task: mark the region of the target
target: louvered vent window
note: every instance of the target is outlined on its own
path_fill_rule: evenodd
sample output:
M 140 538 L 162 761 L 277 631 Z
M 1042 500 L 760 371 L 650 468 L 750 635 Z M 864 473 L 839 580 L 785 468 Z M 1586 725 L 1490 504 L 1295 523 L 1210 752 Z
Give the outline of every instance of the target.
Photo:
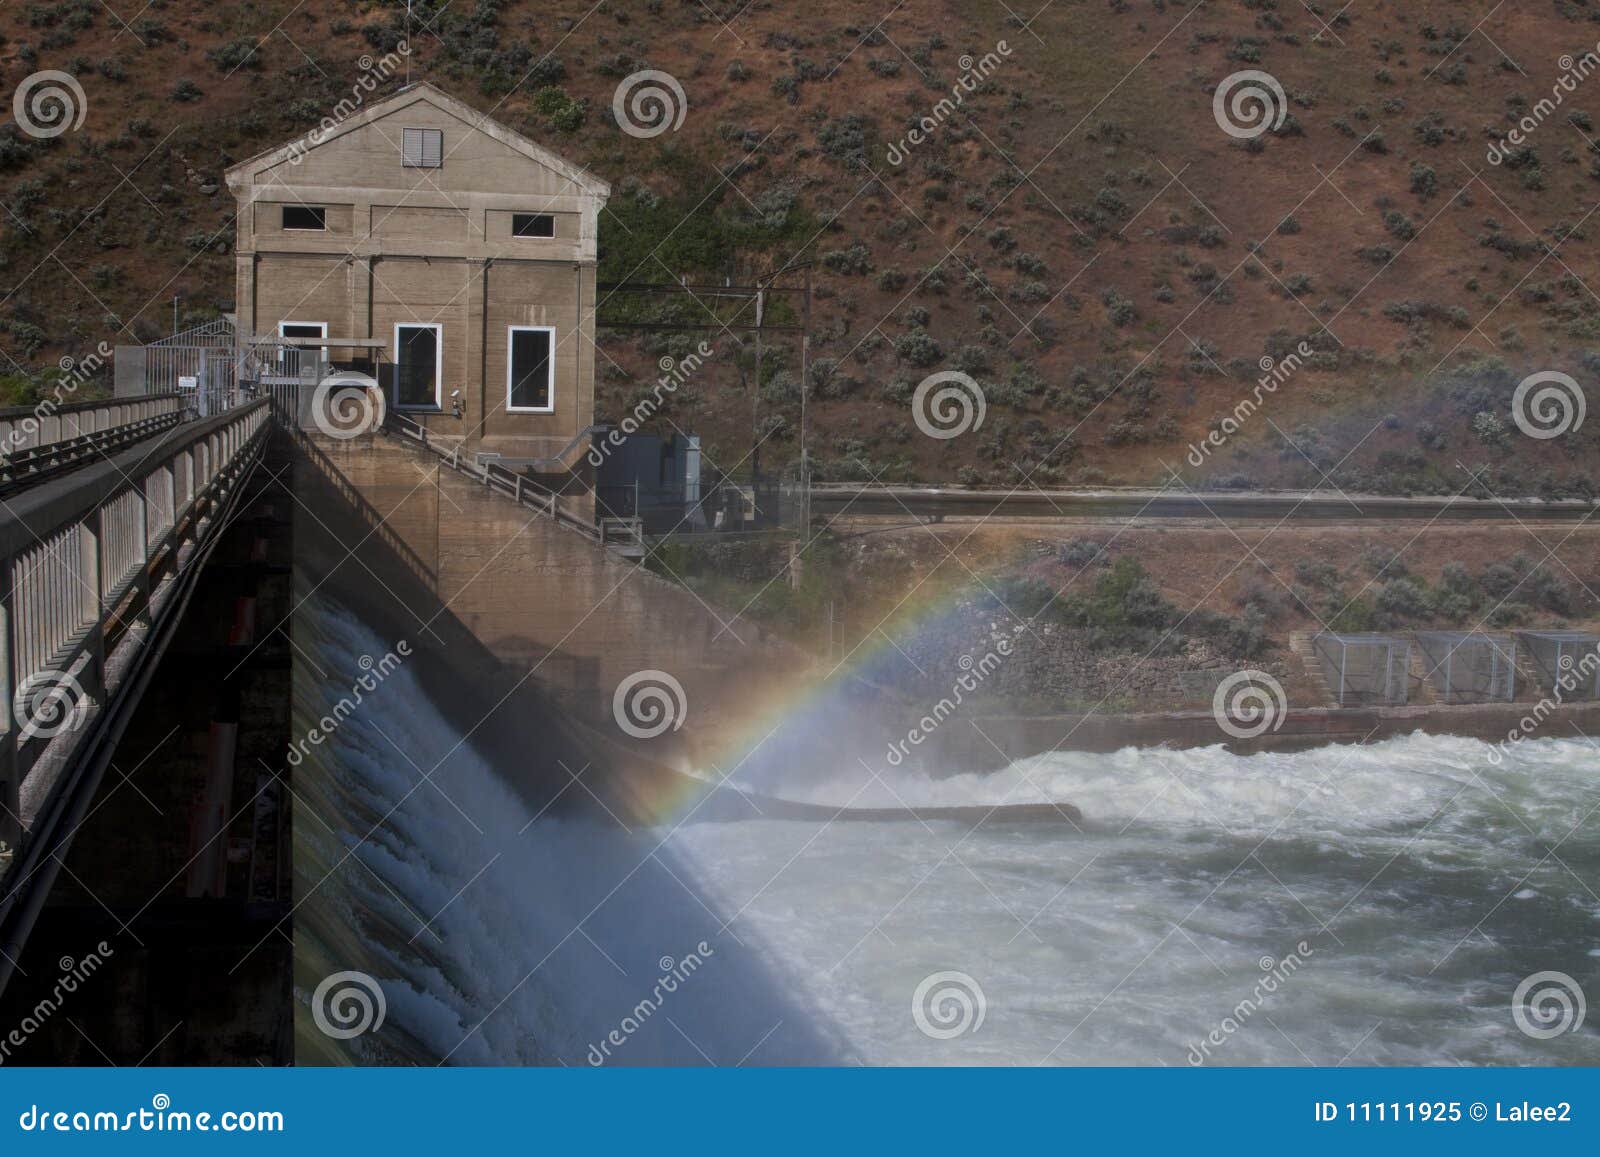
M 403 166 L 408 167 L 436 168 L 442 165 L 442 130 L 432 129 L 404 128 L 403 133 Z

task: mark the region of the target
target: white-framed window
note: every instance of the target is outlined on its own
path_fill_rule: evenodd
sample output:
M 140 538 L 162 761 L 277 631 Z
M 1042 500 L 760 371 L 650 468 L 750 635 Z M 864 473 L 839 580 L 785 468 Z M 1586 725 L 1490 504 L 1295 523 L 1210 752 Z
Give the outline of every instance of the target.
M 396 323 L 394 334 L 395 388 L 395 406 L 401 409 L 441 409 L 442 373 L 442 325 L 438 323 Z
M 280 339 L 310 338 L 325 339 L 328 334 L 328 322 L 280 321 L 277 330 Z M 316 347 L 297 347 L 280 343 L 277 361 L 284 372 L 298 373 L 301 358 L 307 354 L 315 356 L 318 351 Z
M 554 328 L 546 326 L 509 326 L 507 340 L 507 412 L 554 413 Z
M 327 335 L 327 322 L 291 321 L 279 321 L 278 326 L 278 335 L 282 338 L 306 338 L 325 339 Z
M 442 129 L 402 128 L 403 167 L 437 168 L 442 166 Z

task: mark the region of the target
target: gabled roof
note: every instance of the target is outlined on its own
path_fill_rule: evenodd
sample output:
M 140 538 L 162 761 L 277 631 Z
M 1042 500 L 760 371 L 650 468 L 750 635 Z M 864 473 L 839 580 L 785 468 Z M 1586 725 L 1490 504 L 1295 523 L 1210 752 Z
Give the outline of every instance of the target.
M 417 82 L 403 88 L 387 98 L 365 107 L 329 130 L 318 127 L 304 136 L 252 157 L 229 168 L 225 175 L 230 186 L 247 182 L 248 176 L 314 149 L 327 146 L 351 131 L 419 102 L 428 103 L 567 179 L 584 192 L 602 198 L 610 196 L 610 185 L 594 174 L 487 116 L 471 106 L 426 82 Z

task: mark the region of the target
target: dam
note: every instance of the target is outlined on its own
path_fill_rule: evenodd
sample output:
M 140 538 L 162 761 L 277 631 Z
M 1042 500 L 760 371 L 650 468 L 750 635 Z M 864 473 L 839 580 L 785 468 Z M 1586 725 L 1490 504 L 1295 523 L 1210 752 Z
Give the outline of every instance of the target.
M 1582 622 L 1432 631 L 1391 624 L 1293 632 L 1282 647 L 1223 657 L 1200 635 L 1171 654 L 1157 584 L 1076 544 L 1026 555 L 1023 580 L 994 590 L 988 568 L 919 601 L 924 575 L 907 566 L 903 615 L 854 633 L 808 648 L 752 609 L 762 597 L 806 611 L 806 547 L 850 507 L 911 522 L 1005 515 L 989 496 L 811 488 L 802 436 L 798 476 L 722 477 L 692 431 L 617 440 L 594 406 L 600 303 L 638 285 L 600 282 L 596 254 L 608 183 L 427 84 L 369 106 L 330 139 L 292 142 L 228 170 L 239 217 L 232 314 L 116 353 L 114 398 L 0 416 L 26 443 L 7 459 L 3 624 L 6 727 L 0 867 L 0 1009 L 32 1025 L 16 1059 L 128 1064 L 1200 1064 L 1280 1064 L 1551 1063 L 1546 1046 L 1502 1023 L 1519 978 L 1593 955 L 1592 741 L 1600 707 L 1585 659 L 1600 641 Z M 976 689 L 1034 677 L 1017 655 L 1048 632 L 1105 625 L 1042 613 L 1064 600 L 1035 573 L 1060 566 L 1091 590 L 1131 643 L 1084 660 L 1119 687 L 1153 656 L 1164 665 L 1152 710 L 1097 696 L 1000 711 Z M 714 569 L 775 528 L 788 552 L 748 598 L 720 598 L 671 571 L 670 546 L 709 546 Z M 648 287 L 751 305 L 750 337 L 805 330 L 810 297 L 785 267 L 748 285 Z M 1213 1035 L 1262 975 L 1283 978 L 1272 1029 Z M 1383 505 L 1399 519 L 1477 519 L 1462 503 Z M 1278 517 L 1298 496 L 1238 501 L 1240 518 Z M 1094 497 L 1095 517 L 1126 519 L 1145 496 Z M 94 979 L 57 1009 L 53 986 L 91 962 Z M 1559 1061 L 1595 1064 L 1593 1035 L 1571 1035 Z M 1157 508 L 1163 521 L 1194 517 L 1192 494 Z M 1551 503 L 1549 518 L 1582 524 L 1590 507 Z M 1032 494 L 1019 518 L 1053 505 Z

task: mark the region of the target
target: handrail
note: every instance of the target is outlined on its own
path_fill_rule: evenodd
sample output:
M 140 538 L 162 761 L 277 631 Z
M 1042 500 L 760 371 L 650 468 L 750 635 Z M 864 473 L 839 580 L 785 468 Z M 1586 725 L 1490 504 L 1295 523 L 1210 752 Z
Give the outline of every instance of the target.
M 262 399 L 210 419 L 193 422 L 61 478 L 40 483 L 10 501 L 0 521 L 0 839 L 12 853 L 27 845 L 35 819 L 58 803 L 56 789 L 75 751 L 135 668 L 153 622 L 162 622 L 176 579 L 217 527 L 217 516 L 255 460 L 271 422 L 269 404 Z
M 562 508 L 559 494 L 540 483 L 493 461 L 480 464 L 464 456 L 459 445 L 444 446 L 430 439 L 425 424 L 391 410 L 385 415 L 384 426 L 416 442 L 439 457 L 458 472 L 483 483 L 486 487 L 514 500 L 520 505 L 546 515 L 558 524 L 576 530 L 600 545 L 609 546 L 620 541 L 639 548 L 644 545 L 642 519 L 611 519 L 612 523 L 622 526 L 623 535 L 608 535 L 603 528 Z
M 0 407 L 0 460 L 23 451 L 71 440 L 139 422 L 158 415 L 181 412 L 184 397 L 176 391 L 131 397 L 59 403 L 46 401 L 30 406 Z
M 518 464 L 545 473 L 553 473 L 559 470 L 570 470 L 567 459 L 574 451 L 592 443 L 593 435 L 608 432 L 612 427 L 605 424 L 591 424 L 581 430 L 563 447 L 553 455 L 523 459 L 517 459 Z
M 10 454 L 0 453 L 0 495 L 7 495 L 12 491 L 78 467 L 86 462 L 180 424 L 184 415 L 175 409 L 80 436 L 16 451 Z
M 176 391 L 169 391 L 117 398 L 84 399 L 79 401 L 60 403 L 50 403 L 46 402 L 0 407 L 0 421 L 12 420 L 37 415 L 42 409 L 52 413 L 75 413 L 87 410 L 124 406 L 141 402 L 162 401 L 173 399 L 182 399 L 183 395 Z

